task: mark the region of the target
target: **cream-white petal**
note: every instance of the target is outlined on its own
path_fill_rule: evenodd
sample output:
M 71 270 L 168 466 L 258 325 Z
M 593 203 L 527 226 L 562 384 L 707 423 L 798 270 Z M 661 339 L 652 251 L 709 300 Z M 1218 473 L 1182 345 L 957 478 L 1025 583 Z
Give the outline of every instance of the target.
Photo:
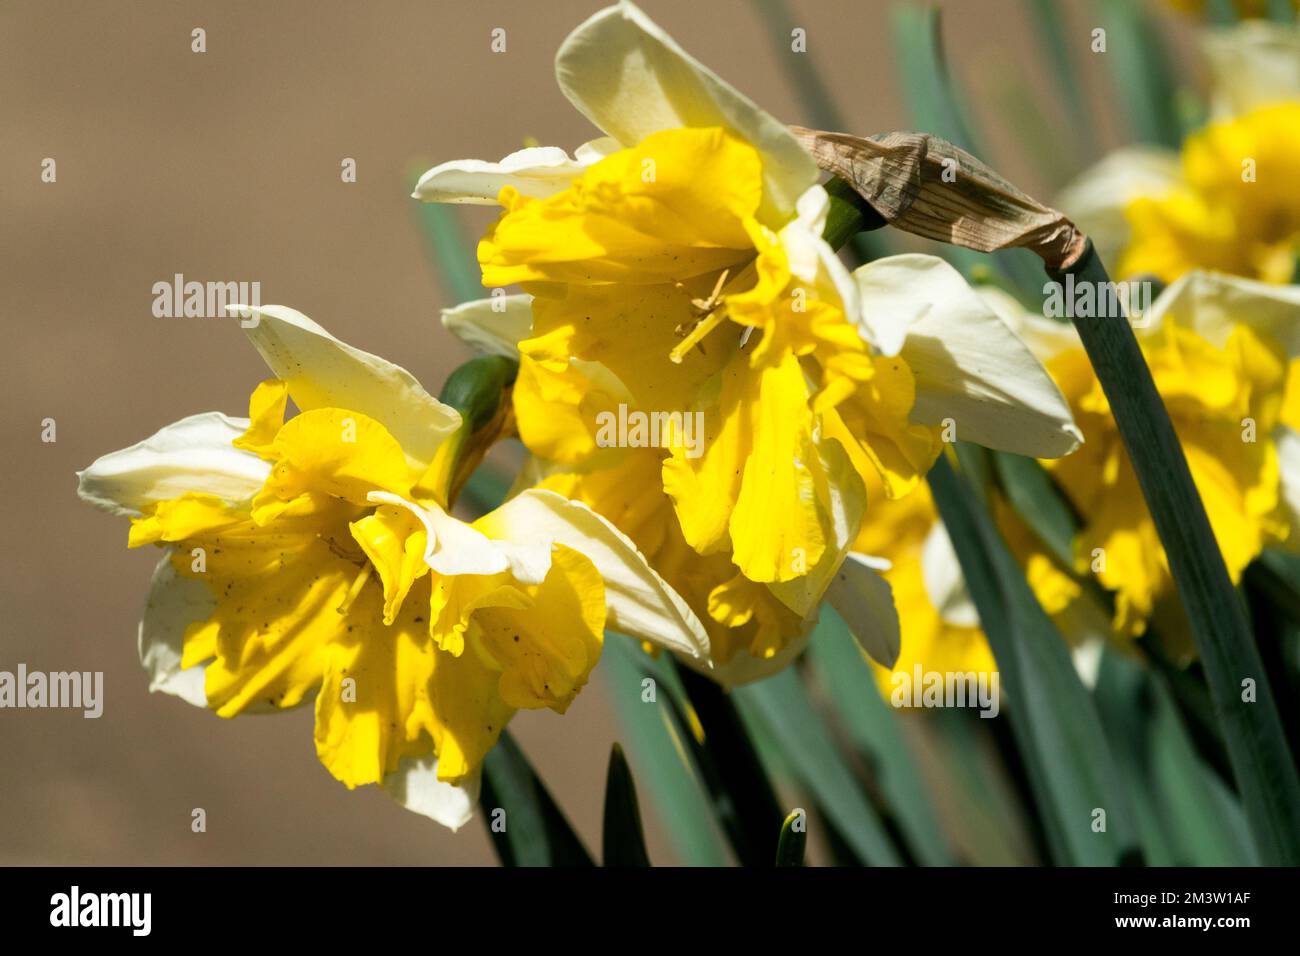
M 1211 74 L 1212 107 L 1215 117 L 1233 116 L 1264 106 L 1290 99 L 1300 99 L 1300 31 L 1293 26 L 1258 20 L 1244 20 L 1230 28 L 1207 30 L 1202 34 L 1202 44 Z
M 1289 357 L 1300 357 L 1300 286 L 1278 285 L 1226 274 L 1197 271 L 1186 273 L 1165 289 L 1152 304 L 1144 332 L 1150 336 L 1168 320 L 1192 330 L 1218 348 L 1224 346 L 1236 325 L 1243 324 L 1266 335 L 1281 346 Z
M 356 411 L 380 422 L 399 442 L 408 456 L 418 463 L 428 464 L 444 439 L 461 426 L 460 414 L 428 393 L 413 375 L 394 363 L 340 341 L 308 317 L 288 307 L 273 305 L 255 307 L 239 305 L 229 307 L 273 373 L 288 383 L 290 397 L 301 411 L 330 407 Z
M 798 200 L 797 217 L 781 229 L 778 237 L 787 259 L 791 274 L 806 286 L 805 293 L 834 296 L 834 303 L 846 316 L 860 315 L 860 304 L 858 288 L 853 276 L 822 236 L 829 205 L 829 196 L 820 185 L 811 188 Z
M 260 489 L 270 471 L 270 465 L 249 452 L 234 448 L 232 442 L 250 426 L 247 419 L 231 418 L 215 411 L 190 416 L 167 426 L 150 437 L 130 447 L 103 455 L 78 474 L 78 494 L 85 501 L 121 516 L 138 516 L 146 506 L 191 492 L 209 494 L 233 502 L 249 500 Z
M 1274 438 L 1279 457 L 1281 494 L 1282 502 L 1289 515 L 1292 528 L 1300 529 L 1300 433 L 1285 425 L 1281 425 L 1274 431 Z M 1293 533 L 1286 545 L 1292 550 L 1300 551 L 1300 530 Z
M 681 596 L 656 573 L 632 541 L 607 520 L 583 504 L 544 489 L 529 489 L 514 497 L 480 520 L 480 526 L 496 538 L 522 543 L 537 542 L 558 543 L 586 555 L 604 579 L 608 614 L 607 626 L 614 631 L 653 643 L 690 659 L 708 660 L 710 643 L 703 625 Z
M 507 570 L 522 585 L 539 585 L 546 577 L 551 565 L 551 542 L 539 540 L 506 541 L 494 539 L 471 525 L 451 515 L 436 505 L 425 506 L 388 492 L 374 491 L 367 496 L 371 502 L 389 504 L 407 509 L 425 526 L 428 543 L 424 561 L 435 573 L 448 576 L 497 574 Z
M 729 689 L 758 681 L 781 671 L 796 659 L 804 650 L 811 635 L 812 620 L 804 623 L 803 630 L 770 658 L 759 658 L 740 650 L 726 662 L 710 663 L 683 657 L 683 663 L 706 676 L 724 688 Z
M 934 256 L 900 255 L 877 260 L 856 270 L 864 317 L 871 315 L 885 337 L 896 336 L 900 326 L 906 330 L 901 353 L 916 378 L 916 402 L 910 417 L 918 423 L 936 425 L 952 420 L 957 437 L 995 449 L 1033 457 L 1054 458 L 1071 453 L 1083 439 L 1062 394 L 1033 352 L 952 266 Z
M 216 598 L 202 580 L 177 575 L 169 560 L 170 549 L 156 567 L 138 633 L 138 653 L 143 667 L 150 678 L 149 690 L 176 696 L 193 705 L 206 708 L 205 671 L 208 661 L 186 669 L 181 668 L 185 629 L 192 623 L 209 620 L 217 605 Z M 276 714 L 286 712 L 271 702 L 259 699 L 242 710 L 244 714 Z M 313 704 L 317 691 L 311 690 L 297 706 L 304 707 Z
M 901 645 L 900 624 L 890 585 L 876 569 L 874 561 L 868 556 L 850 551 L 826 592 L 827 599 L 844 621 L 862 649 L 875 661 L 886 668 L 892 668 L 898 659 Z
M 1131 229 L 1125 208 L 1138 197 L 1158 198 L 1173 189 L 1181 180 L 1181 162 L 1175 151 L 1147 145 L 1125 146 L 1109 154 L 1082 173 L 1057 196 L 1055 203 L 1092 241 L 1103 262 L 1113 266 L 1130 240 Z
M 138 633 L 138 649 L 140 660 L 150 679 L 149 691 L 171 694 L 195 706 L 206 708 L 207 702 L 204 684 L 204 665 L 198 665 L 185 669 L 181 668 L 184 634 L 190 624 L 209 619 L 216 608 L 216 600 L 210 588 L 200 580 L 179 576 L 172 567 L 169 550 L 156 566 Z
M 584 165 L 591 165 L 624 148 L 622 144 L 614 138 L 609 136 L 602 136 L 581 145 L 574 151 L 575 158 Z
M 1070 322 L 1053 320 L 1027 310 L 1020 302 L 1007 292 L 992 286 L 981 286 L 977 291 L 981 298 L 1025 344 L 1041 363 L 1047 363 L 1062 353 L 1078 350 L 1083 348 L 1076 329 Z
M 441 310 L 441 318 L 443 326 L 480 354 L 497 355 L 518 360 L 519 356 L 518 342 L 531 336 L 532 318 L 532 295 L 522 294 L 496 295 L 487 298 L 468 301 L 454 307 Z
M 457 830 L 472 818 L 478 802 L 482 776 L 477 771 L 457 786 L 437 779 L 437 758 L 430 757 L 406 757 L 401 760 L 396 771 L 385 776 L 382 786 L 391 797 L 408 810 L 429 818 L 453 831 Z
M 947 624 L 964 627 L 978 627 L 980 622 L 977 610 L 967 588 L 956 553 L 943 522 L 935 522 L 925 540 L 921 557 L 924 587 L 930 602 Z
M 559 147 L 530 147 L 511 153 L 498 162 L 471 159 L 448 161 L 430 169 L 421 176 L 412 194 L 413 198 L 428 202 L 458 203 L 494 205 L 503 186 L 511 186 L 523 195 L 540 199 L 562 192 L 583 173 L 588 163 L 570 156 Z M 599 154 L 588 148 L 583 157 L 589 161 Z
M 562 91 L 580 112 L 606 133 L 626 146 L 633 146 L 653 132 L 680 127 L 725 127 L 750 143 L 763 155 L 765 184 L 764 221 L 774 225 L 785 221 L 794 211 L 798 198 L 821 177 L 816 165 L 788 128 L 684 51 L 669 35 L 633 4 L 625 1 L 599 11 L 575 29 L 561 46 L 556 59 L 557 80 Z

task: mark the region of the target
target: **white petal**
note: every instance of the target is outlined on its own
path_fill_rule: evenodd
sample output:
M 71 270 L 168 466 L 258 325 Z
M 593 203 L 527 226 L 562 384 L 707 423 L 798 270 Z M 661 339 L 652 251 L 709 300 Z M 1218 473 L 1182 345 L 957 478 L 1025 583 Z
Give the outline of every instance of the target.
M 437 759 L 432 757 L 407 757 L 402 759 L 397 770 L 384 778 L 382 785 L 386 792 L 407 809 L 431 819 L 455 831 L 472 818 L 478 801 L 481 779 L 477 772 L 457 786 L 437 780 Z
M 1060 193 L 1055 203 L 1092 241 L 1103 262 L 1113 264 L 1129 241 L 1130 227 L 1125 210 L 1132 201 L 1141 197 L 1159 198 L 1181 181 L 1181 163 L 1175 151 L 1149 146 L 1128 146 L 1111 153 L 1081 174 Z
M 217 603 L 210 589 L 200 580 L 177 575 L 166 555 L 156 567 L 138 634 L 138 652 L 143 667 L 150 676 L 149 689 L 176 696 L 195 706 L 207 708 L 204 674 L 207 662 L 182 670 L 181 665 L 185 629 L 189 624 L 210 619 Z M 260 699 L 242 710 L 246 714 L 272 714 L 285 712 L 283 708 Z M 312 704 L 317 694 L 314 689 L 300 702 L 299 707 Z
M 622 149 L 623 145 L 612 137 L 604 136 L 587 142 L 578 147 L 574 153 L 576 159 L 584 165 L 591 165 Z
M 520 542 L 555 542 L 582 553 L 591 560 L 605 581 L 609 629 L 644 640 L 691 658 L 708 659 L 709 641 L 703 626 L 684 600 L 654 571 L 630 539 L 608 521 L 584 505 L 543 489 L 527 489 L 479 521 L 494 537 Z
M 1183 275 L 1158 296 L 1150 309 L 1145 331 L 1150 335 L 1166 321 L 1172 321 L 1192 330 L 1215 346 L 1222 349 L 1236 324 L 1244 324 L 1274 340 L 1293 358 L 1300 355 L 1300 286 L 1282 286 L 1219 273 L 1191 272 Z
M 1282 425 L 1275 430 L 1274 437 L 1279 457 L 1282 503 L 1289 513 L 1292 528 L 1297 529 L 1287 543 L 1290 550 L 1300 550 L 1300 434 L 1289 427 Z
M 710 665 L 705 662 L 682 657 L 683 663 L 706 676 L 724 688 L 729 689 L 761 680 L 784 669 L 802 653 L 810 637 L 813 621 L 805 622 L 803 632 L 793 639 L 771 658 L 758 658 L 742 651 L 736 653 L 725 663 L 714 663 Z
M 857 285 L 852 275 L 822 236 L 830 198 L 820 185 L 808 190 L 799 200 L 797 217 L 780 230 L 779 238 L 792 274 L 820 295 L 831 294 L 838 298 L 837 305 L 846 316 L 858 316 L 861 310 Z
M 1088 690 L 1095 690 L 1100 672 L 1100 668 L 1107 644 L 1106 640 L 1089 639 L 1072 647 L 1071 654 L 1073 665 L 1081 681 Z
M 236 502 L 250 499 L 260 489 L 270 471 L 270 465 L 250 453 L 233 447 L 231 443 L 248 428 L 249 420 L 230 418 L 214 411 L 191 416 L 174 423 L 133 446 L 104 455 L 78 474 L 80 498 L 119 515 L 138 515 L 146 505 L 198 491 Z
M 901 353 L 915 375 L 917 395 L 911 418 L 922 424 L 941 424 L 946 418 L 955 421 L 957 437 L 999 450 L 1041 458 L 1056 458 L 1072 452 L 1083 439 L 1064 398 L 1037 358 L 1013 330 L 950 265 L 933 256 L 902 255 L 880 259 L 856 270 L 864 316 L 875 316 L 877 324 L 890 327 L 887 336 L 906 326 L 906 337 Z
M 410 373 L 401 367 L 338 340 L 304 314 L 282 306 L 247 307 L 229 306 L 230 314 L 238 316 L 249 337 L 274 374 L 288 383 L 290 396 L 301 411 L 331 407 L 359 412 L 382 423 L 414 461 L 427 464 L 442 441 L 460 426 L 460 414 L 431 396 Z
M 936 608 L 943 620 L 950 624 L 965 627 L 978 627 L 980 623 L 978 613 L 968 591 L 952 542 L 942 522 L 936 522 L 932 527 L 923 545 L 921 560 L 925 590 L 932 606 Z
M 498 355 L 518 360 L 519 356 L 518 341 L 530 336 L 532 323 L 531 294 L 516 294 L 496 296 L 467 302 L 441 311 L 441 318 L 444 326 L 478 353 Z
M 1231 28 L 1206 31 L 1201 41 L 1210 68 L 1215 116 L 1237 115 L 1262 106 L 1300 97 L 1300 31 L 1292 27 L 1260 20 L 1245 20 Z
M 217 604 L 211 590 L 202 581 L 177 575 L 170 562 L 171 548 L 166 554 L 156 567 L 138 634 L 139 658 L 150 678 L 149 689 L 176 696 L 195 706 L 207 708 L 207 701 L 204 686 L 204 665 L 198 665 L 185 670 L 181 669 L 184 633 L 189 624 L 209 619 Z
M 632 3 L 623 2 L 595 13 L 566 39 L 557 54 L 556 69 L 559 86 L 575 107 L 606 133 L 626 146 L 633 146 L 653 132 L 672 128 L 721 126 L 745 139 L 763 154 L 765 183 L 764 219 L 771 224 L 784 221 L 794 210 L 798 198 L 820 178 L 818 168 L 784 124 L 762 110 L 690 55 Z
M 1041 363 L 1047 363 L 1061 353 L 1083 349 L 1082 343 L 1074 326 L 1069 322 L 1058 321 L 1027 311 L 1023 305 L 1010 294 L 993 286 L 980 286 L 977 291 L 983 301 L 1014 331 Z
M 422 175 L 411 196 L 426 202 L 466 203 L 493 205 L 503 187 L 509 185 L 525 196 L 544 198 L 567 189 L 573 180 L 582 174 L 592 157 L 600 154 L 589 148 L 583 155 L 589 162 L 571 158 L 559 147 L 531 147 L 510 154 L 498 162 L 475 160 L 453 160 L 432 168 Z
M 418 518 L 426 529 L 428 540 L 425 562 L 436 573 L 450 576 L 496 574 L 508 570 L 519 584 L 538 585 L 545 579 L 551 564 L 551 546 L 549 541 L 534 540 L 512 541 L 495 540 L 435 505 L 423 506 L 388 492 L 374 491 L 367 496 L 371 502 L 390 504 L 405 508 Z
M 843 619 L 863 650 L 882 666 L 892 668 L 897 661 L 901 644 L 900 625 L 890 586 L 872 566 L 872 560 L 867 556 L 850 551 L 827 591 L 827 599 Z

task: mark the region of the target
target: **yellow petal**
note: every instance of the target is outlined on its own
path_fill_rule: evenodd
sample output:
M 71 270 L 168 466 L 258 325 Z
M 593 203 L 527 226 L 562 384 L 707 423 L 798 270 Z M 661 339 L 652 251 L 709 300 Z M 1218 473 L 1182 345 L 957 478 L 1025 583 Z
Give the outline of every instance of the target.
M 480 243 L 478 255 L 487 287 L 540 281 L 662 283 L 720 270 L 753 256 L 744 221 L 755 216 L 762 197 L 762 168 L 758 154 L 752 147 L 720 128 L 666 130 L 652 134 L 634 147 L 617 152 L 591 166 L 567 191 L 539 200 L 523 196 L 509 186 L 502 190 L 500 201 L 507 211 Z
M 133 518 L 127 546 L 133 548 L 150 543 L 180 541 L 248 520 L 247 506 L 236 505 L 212 495 L 190 492 L 178 498 L 160 501 L 148 507 L 141 517 Z
M 526 609 L 500 606 L 480 609 L 473 616 L 483 648 L 502 670 L 500 686 L 502 699 L 515 708 L 548 707 L 562 713 L 585 683 L 600 654 L 605 620 L 604 588 L 599 575 L 588 558 L 561 545 L 556 545 L 551 568 L 543 583 L 528 589 L 533 603 Z
M 275 437 L 271 452 L 278 458 L 264 490 L 285 502 L 308 492 L 336 497 L 358 505 L 366 505 L 370 491 L 381 490 L 408 497 L 414 477 L 400 445 L 379 422 L 358 413 L 340 409 L 326 408 L 305 412 L 289 420 Z
M 413 583 L 430 570 L 424 559 L 428 537 L 425 528 L 409 510 L 392 505 L 383 505 L 367 516 L 349 525 L 352 534 L 380 575 L 384 595 L 383 618 L 385 624 L 392 624 Z
M 233 442 L 234 446 L 254 453 L 267 460 L 273 460 L 272 444 L 283 423 L 288 397 L 288 383 L 275 377 L 259 383 L 250 397 L 249 406 L 249 428 Z

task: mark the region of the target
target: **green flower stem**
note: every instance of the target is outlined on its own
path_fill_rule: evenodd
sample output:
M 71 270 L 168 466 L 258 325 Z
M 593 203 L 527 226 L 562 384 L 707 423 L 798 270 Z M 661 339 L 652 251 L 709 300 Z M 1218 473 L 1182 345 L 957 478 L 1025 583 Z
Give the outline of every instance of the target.
M 1300 783 L 1286 743 L 1269 683 L 1242 604 L 1233 586 L 1174 429 L 1129 323 L 1121 317 L 1074 318 L 1074 323 L 1108 401 L 1168 558 L 1168 563 L 1189 618 L 1250 826 L 1262 859 L 1268 864 L 1300 865 Z M 1071 273 L 1077 282 L 1106 283 L 1110 278 L 1090 243 L 1077 262 L 1063 271 L 1048 273 L 1058 282 Z M 1243 681 L 1254 680 L 1256 700 L 1243 702 Z
M 834 249 L 838 251 L 858 233 L 873 231 L 886 225 L 885 219 L 846 181 L 838 177 L 833 177 L 823 185 L 830 198 L 830 205 L 823 233 L 824 240 Z

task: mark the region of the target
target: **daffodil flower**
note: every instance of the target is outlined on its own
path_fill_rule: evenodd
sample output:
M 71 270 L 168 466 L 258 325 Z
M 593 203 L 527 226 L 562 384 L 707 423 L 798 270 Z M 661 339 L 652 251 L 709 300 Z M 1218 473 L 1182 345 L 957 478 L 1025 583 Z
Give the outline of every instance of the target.
M 789 660 L 827 590 L 876 619 L 857 623 L 859 638 L 886 659 L 897 650 L 896 619 L 870 557 L 847 558 L 866 506 L 860 470 L 877 472 L 889 497 L 915 489 L 942 446 L 942 425 L 951 419 L 962 437 L 1030 455 L 1066 455 L 1078 442 L 1066 407 L 1046 373 L 1000 321 L 986 312 L 958 275 L 931 257 L 884 259 L 851 276 L 822 237 L 828 204 L 815 164 L 789 130 L 695 60 L 631 3 L 598 12 L 573 32 L 557 54 L 557 79 L 568 99 L 607 135 L 568 158 L 559 150 L 517 153 L 499 163 L 448 162 L 424 174 L 414 194 L 427 201 L 498 203 L 506 210 L 478 246 L 485 286 L 520 285 L 530 297 L 530 336 L 517 343 L 522 362 L 513 400 L 523 441 L 546 462 L 546 481 L 561 482 L 555 465 L 571 465 L 567 490 L 622 526 L 654 525 L 641 543 L 669 579 L 704 593 L 691 602 L 713 622 L 715 665 L 735 662 L 739 650 L 765 666 L 738 668 L 749 679 Z M 649 414 L 704 416 L 703 453 L 670 439 L 666 453 L 612 454 L 594 441 L 594 415 L 622 405 Z M 461 328 L 490 314 L 486 305 L 466 307 L 448 320 Z M 491 328 L 518 331 L 498 312 Z
M 1292 282 L 1300 233 L 1300 47 L 1300 31 L 1273 23 L 1246 23 L 1229 30 L 1207 31 L 1201 41 L 1210 67 L 1214 112 L 1209 123 L 1186 138 L 1179 153 L 1145 146 L 1128 147 L 1109 155 L 1068 187 L 1057 202 L 1084 229 L 1120 279 L 1152 274 L 1168 284 L 1190 270 L 1215 270 L 1276 283 Z
M 895 675 L 913 676 L 917 668 L 922 672 L 990 674 L 998 669 L 950 538 L 926 486 L 898 500 L 885 500 L 872 510 L 872 520 L 864 524 L 853 548 L 881 556 L 889 564 L 883 574 L 892 590 L 902 626 L 899 655 L 890 667 L 876 660 L 874 670 L 882 695 L 892 699 Z M 995 522 L 1022 569 L 1035 596 L 1070 645 L 1079 674 L 1090 686 L 1095 678 L 1096 650 L 1112 636 L 1110 615 L 1093 594 L 1082 587 L 1072 567 L 1061 565 L 996 489 L 989 489 L 989 500 Z
M 535 456 L 521 480 L 584 501 L 624 530 L 697 613 L 709 631 L 714 678 L 729 685 L 758 679 L 789 662 L 801 649 L 823 596 L 841 612 L 870 656 L 889 667 L 899 655 L 899 620 L 885 582 L 899 586 L 888 568 L 898 549 L 885 547 L 892 536 L 875 534 L 917 495 L 925 499 L 924 486 L 908 496 L 890 501 L 880 471 L 868 457 L 844 454 L 843 447 L 857 448 L 852 439 L 818 441 L 833 502 L 835 552 L 819 566 L 789 582 L 758 583 L 741 574 L 728 553 L 699 554 L 685 539 L 674 504 L 661 488 L 666 453 L 653 448 L 601 448 L 595 423 L 601 413 L 634 400 L 624 384 L 600 363 L 573 359 L 561 373 L 519 354 L 518 345 L 530 335 L 531 299 L 522 294 L 467 303 L 444 312 L 444 325 L 478 350 L 522 359 L 513 400 L 520 436 Z M 1078 441 L 1062 397 L 1055 420 L 1039 412 L 1046 373 L 1004 320 L 949 266 L 930 256 L 900 256 L 861 268 L 853 277 L 855 289 L 894 323 L 880 332 L 901 340 L 900 355 L 916 373 L 915 409 L 939 422 L 954 416 L 959 434 L 990 445 L 1027 450 L 1062 441 Z M 877 502 L 865 523 L 862 514 L 864 495 L 841 494 L 841 488 L 862 489 Z M 913 623 L 903 616 L 903 644 Z M 670 460 L 689 462 L 678 447 Z M 834 427 L 844 430 L 843 419 L 833 416 Z M 818 440 L 826 425 L 818 415 Z
M 1159 295 L 1137 336 L 1170 415 L 1233 581 L 1267 544 L 1286 542 L 1295 523 L 1295 487 L 1300 481 L 1300 469 L 1294 457 L 1298 419 L 1291 362 L 1300 354 L 1300 290 L 1211 273 L 1189 273 Z M 1099 580 L 1116 594 L 1116 627 L 1123 633 L 1140 634 L 1153 614 L 1178 612 L 1165 556 L 1104 396 L 1081 349 L 1054 330 L 1044 330 L 1041 354 L 1068 399 L 1089 442 L 1071 459 L 1045 463 L 1085 520 L 1076 545 L 1081 570 L 1097 563 Z M 1186 627 L 1171 626 L 1168 633 L 1186 633 Z
M 1165 289 L 1135 331 L 1176 431 L 1233 581 L 1266 546 L 1296 549 L 1300 510 L 1300 381 L 1292 372 L 1300 347 L 1300 290 L 1220 274 L 1192 272 Z M 984 296 L 1029 342 L 1061 387 L 1087 440 L 1078 454 L 1056 461 L 1043 461 L 1083 520 L 1075 542 L 1075 574 L 1092 574 L 1115 595 L 1114 633 L 1128 637 L 1143 634 L 1152 621 L 1173 656 L 1186 659 L 1193 653 L 1163 550 L 1103 393 L 1072 327 L 1027 313 L 1007 296 L 988 291 Z M 1084 607 L 1079 593 L 1044 554 L 1022 535 L 1018 551 L 1040 600 L 1075 644 L 1100 635 L 1095 608 Z M 954 557 L 948 555 L 925 571 L 928 580 L 938 581 L 957 573 Z M 999 520 L 1005 531 L 1015 523 Z M 1075 615 L 1062 624 L 1060 614 Z
M 297 311 L 270 306 L 239 310 L 250 338 L 274 374 L 253 391 L 247 420 L 212 412 L 183 419 L 134 446 L 102 457 L 80 474 L 79 493 L 85 500 L 131 519 L 130 547 L 156 543 L 168 550 L 155 574 L 139 635 L 140 655 L 154 687 L 229 718 L 247 712 L 288 709 L 314 700 L 316 752 L 328 771 L 349 787 L 379 782 L 405 806 L 455 828 L 473 812 L 482 760 L 517 709 L 546 707 L 562 713 L 582 687 L 599 657 L 606 626 L 655 642 L 687 657 L 708 659 L 707 635 L 693 612 L 647 564 L 627 537 L 589 509 L 544 490 L 527 490 L 471 524 L 450 514 L 448 462 L 463 424 L 459 413 L 432 397 L 402 368 L 341 342 Z M 284 418 L 290 398 L 299 412 Z
M 1169 411 L 1234 582 L 1266 546 L 1297 550 L 1300 516 L 1300 380 L 1290 372 L 1300 344 L 1300 290 L 1215 274 L 1191 273 L 1163 292 L 1136 332 Z M 1143 634 L 1153 624 L 1170 655 L 1185 662 L 1193 654 L 1162 548 L 1107 405 L 1072 327 L 1032 315 L 1006 294 L 986 288 L 982 297 L 1030 343 L 1060 383 L 1088 440 L 1079 454 L 1046 463 L 1083 520 L 1075 545 L 1075 566 L 1061 566 L 999 494 L 991 495 L 995 519 L 1037 597 L 1073 649 L 1075 663 L 1086 683 L 1095 678 L 1096 650 L 1104 643 Z M 876 667 L 882 692 L 889 694 L 891 675 L 921 666 L 924 671 L 980 672 L 996 668 L 950 541 L 929 496 L 924 491 L 877 505 L 853 547 L 883 557 L 902 625 L 901 652 L 893 667 Z M 1116 596 L 1113 617 L 1078 580 L 1091 573 Z

